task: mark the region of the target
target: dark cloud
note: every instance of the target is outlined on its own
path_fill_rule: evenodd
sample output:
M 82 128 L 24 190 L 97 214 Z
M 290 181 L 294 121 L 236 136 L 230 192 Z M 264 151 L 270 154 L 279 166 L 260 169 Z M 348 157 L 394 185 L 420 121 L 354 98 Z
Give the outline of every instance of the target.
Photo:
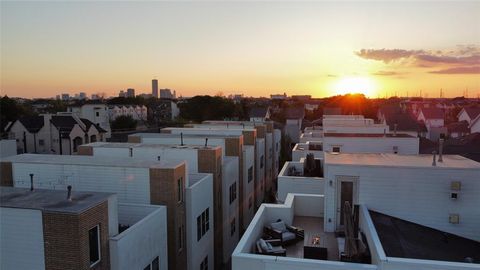
M 387 64 L 394 62 L 398 62 L 400 65 L 434 69 L 433 71 L 429 71 L 429 73 L 444 74 L 479 74 L 478 70 L 480 65 L 480 47 L 473 45 L 465 45 L 467 46 L 458 45 L 456 50 L 437 51 L 417 50 L 389 49 L 363 49 L 354 53 L 357 55 L 365 59 L 369 59 L 378 61 L 382 61 Z M 372 75 L 385 76 L 397 75 L 397 73 L 388 71 L 378 71 Z
M 468 66 L 464 67 L 457 67 L 439 70 L 429 72 L 429 73 L 440 74 L 480 74 L 480 66 Z
M 424 52 L 421 50 L 413 50 L 393 49 L 362 49 L 355 54 L 365 59 L 369 59 L 373 60 L 382 61 L 386 63 L 389 63 L 403 58 L 407 58 Z

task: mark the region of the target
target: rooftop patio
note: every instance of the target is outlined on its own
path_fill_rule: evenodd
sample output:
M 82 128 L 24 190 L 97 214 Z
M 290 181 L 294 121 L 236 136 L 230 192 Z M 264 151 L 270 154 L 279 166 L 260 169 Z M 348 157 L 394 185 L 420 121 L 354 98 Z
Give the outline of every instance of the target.
M 304 258 L 304 247 L 310 241 L 312 237 L 320 236 L 320 245 L 328 250 L 328 260 L 333 261 L 339 261 L 338 250 L 338 246 L 336 238 L 334 233 L 324 232 L 324 219 L 319 217 L 295 216 L 293 220 L 293 226 L 298 227 L 304 229 L 305 235 L 304 241 L 300 241 L 295 244 L 286 247 L 286 256 L 289 257 L 300 258 Z

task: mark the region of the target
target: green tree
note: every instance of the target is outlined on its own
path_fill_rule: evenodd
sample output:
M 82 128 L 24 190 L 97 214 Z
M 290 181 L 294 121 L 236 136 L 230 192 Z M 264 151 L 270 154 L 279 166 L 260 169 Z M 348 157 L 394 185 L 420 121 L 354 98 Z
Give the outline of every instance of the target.
M 231 118 L 235 116 L 235 104 L 230 100 L 220 96 L 214 96 L 214 97 L 206 95 L 207 96 L 196 96 L 189 99 L 184 102 L 179 104 L 180 112 L 180 117 L 184 119 L 199 122 L 206 120 L 222 120 L 226 118 Z
M 137 121 L 132 118 L 132 117 L 128 115 L 126 116 L 123 115 L 118 117 L 113 121 L 112 120 L 111 126 L 112 130 L 133 130 L 135 129 L 137 125 Z

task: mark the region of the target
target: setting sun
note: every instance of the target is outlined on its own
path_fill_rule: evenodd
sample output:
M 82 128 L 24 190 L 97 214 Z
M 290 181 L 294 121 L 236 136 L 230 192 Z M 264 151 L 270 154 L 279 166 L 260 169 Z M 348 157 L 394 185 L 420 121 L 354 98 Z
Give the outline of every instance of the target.
M 370 78 L 366 77 L 347 77 L 339 79 L 334 85 L 333 88 L 335 95 L 343 95 L 349 93 L 356 93 L 363 94 L 366 96 L 370 97 L 374 96 L 377 92 L 377 86 L 374 80 Z

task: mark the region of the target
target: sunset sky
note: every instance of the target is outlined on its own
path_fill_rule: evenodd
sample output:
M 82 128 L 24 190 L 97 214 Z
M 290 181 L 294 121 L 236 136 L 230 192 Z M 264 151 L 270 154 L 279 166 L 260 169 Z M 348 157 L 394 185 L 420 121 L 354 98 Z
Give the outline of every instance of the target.
M 0 27 L 1 47 L 1 95 L 29 97 L 51 97 L 61 93 L 105 93 L 109 96 L 127 88 L 135 88 L 137 93 L 151 93 L 151 79 L 158 78 L 160 88 L 169 88 L 184 96 L 222 93 L 226 95 L 240 93 L 249 96 L 268 96 L 273 93 L 304 94 L 320 97 L 349 92 L 362 92 L 372 97 L 396 94 L 400 96 L 421 94 L 431 97 L 438 96 L 442 87 L 445 97 L 462 96 L 467 88 L 470 97 L 480 96 L 480 1 L 470 2 L 321 2 L 49 2 L 2 2 Z

